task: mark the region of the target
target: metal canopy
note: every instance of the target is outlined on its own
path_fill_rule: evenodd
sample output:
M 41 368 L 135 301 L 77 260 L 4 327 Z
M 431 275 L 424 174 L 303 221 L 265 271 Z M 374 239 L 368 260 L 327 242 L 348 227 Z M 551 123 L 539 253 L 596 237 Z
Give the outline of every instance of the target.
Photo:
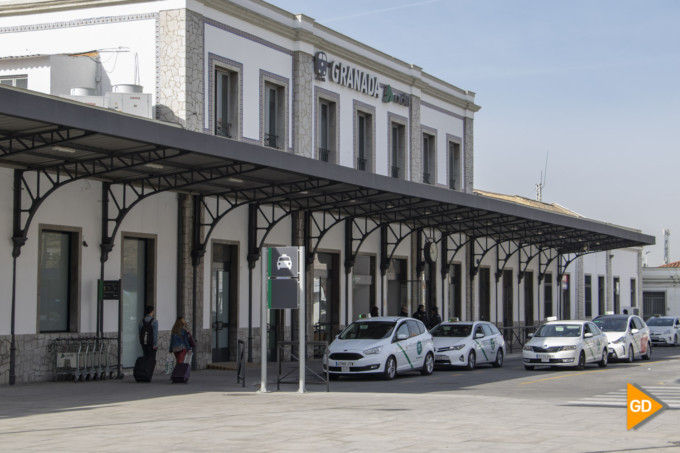
M 413 229 L 434 228 L 445 234 L 461 233 L 471 237 L 489 237 L 498 243 L 513 241 L 519 245 L 555 249 L 559 254 L 592 252 L 625 247 L 655 244 L 654 237 L 626 228 L 534 208 L 481 195 L 463 193 L 439 187 L 405 181 L 311 159 L 250 143 L 232 140 L 206 133 L 188 131 L 177 125 L 141 118 L 54 97 L 8 87 L 0 87 L 0 165 L 46 175 L 63 183 L 80 178 L 91 178 L 114 184 L 129 184 L 152 187 L 156 191 L 173 190 L 210 197 L 226 197 L 242 203 L 279 204 L 291 210 L 310 211 L 327 211 L 346 218 L 368 217 L 378 224 L 403 223 Z

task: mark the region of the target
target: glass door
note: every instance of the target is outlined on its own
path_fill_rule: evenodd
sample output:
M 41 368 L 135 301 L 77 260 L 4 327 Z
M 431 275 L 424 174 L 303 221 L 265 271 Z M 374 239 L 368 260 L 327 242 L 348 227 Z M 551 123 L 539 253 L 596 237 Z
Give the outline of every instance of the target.
M 123 256 L 122 283 L 123 296 L 122 319 L 121 329 L 122 333 L 122 353 L 121 362 L 123 367 L 133 367 L 137 357 L 142 355 L 142 350 L 139 340 L 139 325 L 144 315 L 144 308 L 146 304 L 147 256 L 147 240 L 127 237 L 123 241 L 122 252 Z
M 211 273 L 211 300 L 212 362 L 224 362 L 229 360 L 229 313 L 230 275 L 229 268 L 225 268 L 223 263 L 213 263 Z

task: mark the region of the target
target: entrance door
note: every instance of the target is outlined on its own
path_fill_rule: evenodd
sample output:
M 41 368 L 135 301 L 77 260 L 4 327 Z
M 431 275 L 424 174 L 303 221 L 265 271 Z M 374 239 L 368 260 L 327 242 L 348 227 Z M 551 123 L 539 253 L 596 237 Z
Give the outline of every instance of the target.
M 133 367 L 138 356 L 142 355 L 142 350 L 139 341 L 139 324 L 144 316 L 145 305 L 153 305 L 153 280 L 149 277 L 153 275 L 152 264 L 149 260 L 149 256 L 153 256 L 153 240 L 138 238 L 124 237 L 122 244 L 122 288 L 123 292 L 122 321 L 121 329 L 122 335 L 122 353 L 121 362 L 123 367 Z
M 390 262 L 386 275 L 387 281 L 387 312 L 382 315 L 388 316 L 395 316 L 399 314 L 402 306 L 407 305 L 408 286 L 407 281 L 407 259 L 393 258 Z
M 534 297 L 533 272 L 526 272 L 524 276 L 524 285 L 525 325 L 528 326 L 534 326 Z
M 213 244 L 211 270 L 211 345 L 213 362 L 223 362 L 231 360 L 235 357 L 236 349 L 232 343 L 235 336 L 236 302 L 236 284 L 235 255 L 237 251 L 235 246 L 222 244 Z
M 462 303 L 461 280 L 461 266 L 462 265 L 455 263 L 450 266 L 449 277 L 449 318 L 458 318 L 459 320 L 463 320 L 462 311 Z
M 512 327 L 514 323 L 513 320 L 513 306 L 514 302 L 513 293 L 513 274 L 512 270 L 504 270 L 502 274 L 503 301 L 503 323 L 504 327 Z
M 339 260 L 337 254 L 323 253 L 317 253 L 315 259 L 313 270 L 312 324 L 313 330 L 313 337 L 315 341 L 326 341 L 330 342 L 339 331 L 339 305 L 338 264 Z
M 491 304 L 490 281 L 490 272 L 489 268 L 480 268 L 478 273 L 479 285 L 479 320 L 486 321 L 490 321 Z

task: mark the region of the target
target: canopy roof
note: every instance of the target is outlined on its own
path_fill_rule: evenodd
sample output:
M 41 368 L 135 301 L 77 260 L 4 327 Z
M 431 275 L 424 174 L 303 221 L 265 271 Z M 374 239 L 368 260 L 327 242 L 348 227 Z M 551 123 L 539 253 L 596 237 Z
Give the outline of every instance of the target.
M 308 158 L 250 143 L 187 130 L 169 123 L 146 119 L 20 89 L 0 87 L 0 165 L 31 171 L 48 172 L 58 178 L 91 178 L 116 184 L 123 183 L 209 196 L 220 196 L 250 203 L 286 205 L 290 209 L 305 211 L 331 211 L 343 217 L 369 217 L 379 223 L 405 223 L 411 228 L 433 228 L 446 233 L 462 233 L 470 237 L 488 237 L 497 242 L 513 241 L 523 246 L 528 245 L 555 249 L 559 253 L 578 253 L 654 244 L 655 238 L 638 231 L 480 194 L 470 194 L 439 187 L 396 179 Z

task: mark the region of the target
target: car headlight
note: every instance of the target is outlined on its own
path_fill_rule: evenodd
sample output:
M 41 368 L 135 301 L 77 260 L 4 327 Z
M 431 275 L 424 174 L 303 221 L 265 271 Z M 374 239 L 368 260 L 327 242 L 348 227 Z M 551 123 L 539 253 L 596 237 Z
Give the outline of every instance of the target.
M 438 348 L 437 350 L 440 351 L 459 350 L 463 349 L 465 346 L 465 344 L 460 344 L 458 345 L 450 346 Z
M 379 354 L 382 350 L 383 346 L 378 346 L 376 347 L 370 348 L 362 352 L 366 355 Z
M 565 351 L 576 350 L 576 346 L 574 345 L 569 345 L 565 346 L 563 346 L 559 349 L 562 351 Z
M 670 330 L 666 330 L 668 331 L 664 331 L 664 334 L 670 334 L 673 332 Z
M 625 336 L 623 336 L 611 342 L 612 343 L 616 344 L 620 344 L 624 342 L 625 338 Z
M 528 351 L 533 351 L 533 347 L 529 345 L 525 345 L 523 348 L 523 350 Z

